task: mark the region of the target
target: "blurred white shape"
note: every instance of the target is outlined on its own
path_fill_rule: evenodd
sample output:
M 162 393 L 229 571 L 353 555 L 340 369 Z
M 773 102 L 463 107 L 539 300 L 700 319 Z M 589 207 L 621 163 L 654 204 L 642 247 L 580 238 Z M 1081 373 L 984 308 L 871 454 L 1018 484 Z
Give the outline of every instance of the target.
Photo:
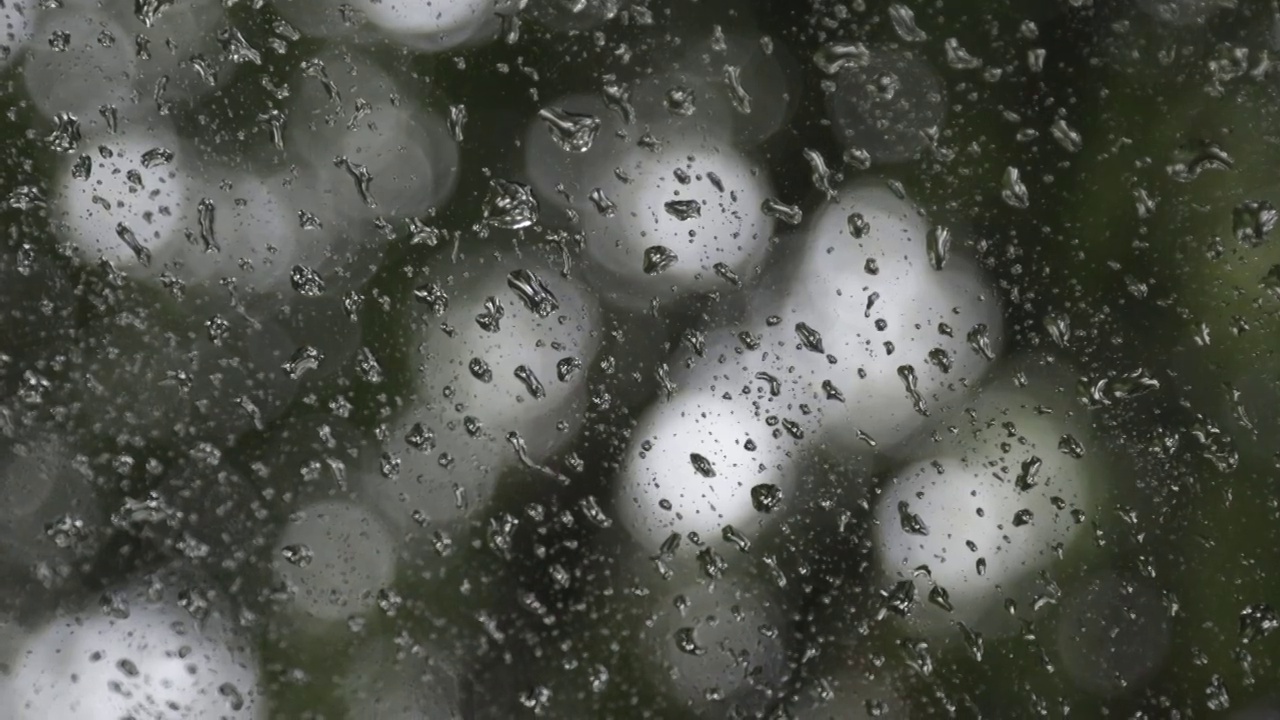
M 360 504 L 337 500 L 325 500 L 308 505 L 291 519 L 276 543 L 272 568 L 289 589 L 291 609 L 306 616 L 324 621 L 336 621 L 362 614 L 373 607 L 378 591 L 390 585 L 394 576 L 397 558 L 396 542 L 380 517 Z
M 419 512 L 432 522 L 446 522 L 484 504 L 500 471 L 523 461 L 539 464 L 573 438 L 582 426 L 587 405 L 586 377 L 599 345 L 600 312 L 594 297 L 583 286 L 529 260 L 465 264 L 428 277 L 439 278 L 418 288 L 414 314 L 423 319 L 416 329 L 418 382 L 393 425 L 384 448 L 389 464 L 383 474 L 366 485 L 393 518 Z
M 558 98 L 544 106 L 543 113 L 530 121 L 523 140 L 524 170 L 541 204 L 571 208 L 579 214 L 596 211 L 589 198 L 596 186 L 592 184 L 601 167 L 610 167 L 626 155 L 633 140 L 621 115 L 597 95 L 572 94 Z M 573 138 L 575 130 L 580 138 L 587 133 L 593 133 L 589 146 L 584 141 L 571 146 L 576 150 L 567 149 L 565 137 Z M 549 115 L 554 119 L 560 119 L 559 125 L 543 115 Z
M 16 59 L 33 33 L 35 22 L 35 4 L 29 0 L 6 0 L 0 7 L 0 68 L 5 67 Z
M 695 533 L 705 541 L 718 538 L 729 524 L 749 538 L 773 519 L 778 496 L 786 503 L 796 486 L 796 473 L 791 452 L 797 441 L 754 415 L 749 404 L 722 397 L 721 393 L 738 391 L 732 383 L 717 385 L 712 381 L 677 392 L 674 398 L 656 403 L 643 414 L 637 424 L 615 490 L 615 505 L 624 525 L 646 549 L 654 551 L 674 533 L 684 536 Z
M 687 134 L 665 138 L 660 148 L 633 147 L 615 163 L 605 161 L 578 183 L 581 188 L 602 193 L 591 210 L 582 213 L 582 224 L 586 232 L 586 255 L 594 268 L 593 281 L 605 300 L 626 304 L 732 288 L 724 269 L 746 282 L 757 273 L 775 224 L 760 208 L 773 191 L 762 170 L 719 137 Z
M 297 176 L 287 181 L 285 215 L 306 228 L 309 252 L 301 255 L 313 269 L 328 269 L 327 278 L 335 288 L 356 286 L 371 276 L 386 249 L 375 220 L 394 222 L 421 217 L 446 200 L 456 185 L 459 169 L 459 152 L 443 118 L 419 102 L 427 92 L 408 79 L 401 82 L 361 55 L 328 51 L 303 61 L 291 84 L 293 89 L 283 136 L 286 159 L 297 168 Z
M 137 73 L 137 59 L 132 36 L 109 12 L 94 8 L 66 9 L 45 11 L 40 15 L 33 38 L 29 41 L 22 72 L 27 94 L 42 113 L 51 118 L 59 113 L 69 113 L 79 118 L 84 127 L 103 122 L 98 109 L 104 105 L 117 107 L 122 114 L 135 104 L 134 79 Z
M 250 174 L 201 162 L 194 148 L 178 139 L 168 127 L 128 126 L 118 134 L 95 134 L 80 141 L 85 153 L 66 156 L 58 172 L 52 194 L 52 214 L 55 229 L 89 262 L 106 258 L 116 269 L 136 277 L 217 288 L 225 280 L 235 280 L 238 292 L 253 294 L 287 288 L 294 263 L 310 248 L 297 221 L 288 213 L 288 196 L 280 189 Z
M 157 273 L 166 272 L 189 283 L 199 283 L 216 288 L 222 280 L 236 280 L 237 291 L 254 294 L 289 288 L 292 268 L 308 249 L 307 240 L 294 217 L 287 212 L 285 195 L 264 180 L 239 172 L 210 168 L 201 180 L 189 187 L 181 206 L 182 238 L 158 254 L 155 263 Z
M 695 716 L 734 717 L 754 717 L 776 700 L 783 689 L 791 667 L 785 643 L 788 619 L 781 603 L 764 585 L 725 579 L 714 581 L 685 581 L 674 590 L 651 594 L 652 605 L 638 644 L 672 699 L 692 710 Z
M 1075 685 L 1095 695 L 1109 697 L 1139 689 L 1155 675 L 1168 655 L 1172 641 L 1172 630 L 1168 611 L 1158 591 L 1145 583 L 1105 574 L 1089 577 L 1064 591 L 1062 618 L 1057 625 L 1057 650 L 1067 675 Z
M 356 0 L 353 6 L 363 13 L 371 23 L 390 39 L 419 50 L 438 52 L 469 43 L 492 34 L 497 31 L 499 3 L 495 0 Z
M 978 269 L 962 257 L 951 257 L 941 271 L 931 267 L 925 250 L 930 224 L 911 203 L 876 184 L 858 184 L 843 190 L 836 201 L 822 208 L 793 259 L 793 274 L 778 288 L 758 291 L 745 321 L 713 332 L 704 359 L 692 359 L 697 366 L 711 368 L 730 389 L 746 388 L 758 415 L 791 418 L 806 435 L 844 451 L 888 447 L 901 441 L 966 394 L 986 372 L 1002 338 L 1002 311 Z
M 866 63 L 846 63 L 833 78 L 834 85 L 827 95 L 827 111 L 838 140 L 847 148 L 866 151 L 874 162 L 892 164 L 909 160 L 930 144 L 929 133 L 940 129 L 946 114 L 946 94 L 941 79 L 928 62 L 909 51 L 874 46 Z
M 990 387 L 965 408 L 947 418 L 957 428 L 939 446 L 918 448 L 917 453 L 934 456 L 906 465 L 882 488 L 875 509 L 875 533 L 881 569 L 890 581 L 914 580 L 919 604 L 909 613 L 908 621 L 938 632 L 952 632 L 952 620 L 989 632 L 1010 630 L 1007 616 L 999 628 L 998 602 L 1008 597 L 1022 605 L 1030 596 L 1025 587 L 1041 569 L 1049 568 L 1058 556 L 1080 546 L 1088 534 L 1081 522 L 1100 490 L 1093 485 L 1099 470 L 1091 456 L 1077 458 L 1063 451 L 1065 435 L 1087 448 L 1093 444 L 1086 421 L 1071 414 L 1074 400 L 1041 387 L 1051 381 L 1040 377 L 1040 384 L 1021 390 L 1008 382 Z
M 111 606 L 87 608 L 81 613 L 58 617 L 31 635 L 17 657 L 11 674 L 0 681 L 0 706 L 3 716 L 15 720 L 118 720 L 122 718 L 202 718 L 236 720 L 266 717 L 265 703 L 258 696 L 257 661 L 218 615 L 199 621 L 171 600 L 155 601 L 155 588 L 141 585 L 110 592 Z
M 637 83 L 631 99 L 640 121 L 640 128 L 651 127 L 654 134 L 663 138 L 672 131 L 688 132 L 695 127 L 701 132 L 719 134 L 729 142 L 745 148 L 758 144 L 784 127 L 795 111 L 800 97 L 794 76 L 795 63 L 782 45 L 760 40 L 762 36 L 741 30 L 690 43 L 686 50 L 665 64 L 654 74 Z M 673 111 L 669 100 L 673 91 L 691 95 L 691 112 L 685 117 L 681 111 Z
M 186 223 L 189 199 L 195 185 L 192 159 L 179 152 L 179 140 L 170 130 L 158 128 L 147 130 L 129 128 L 117 135 L 93 136 L 82 142 L 82 147 L 96 149 L 82 156 L 66 156 L 51 192 L 51 216 L 56 230 L 90 263 L 102 257 L 119 270 L 135 274 L 145 273 L 184 240 L 181 232 Z M 81 157 L 87 158 L 90 164 L 86 175 Z
M 128 49 L 136 57 L 136 70 L 132 78 L 132 85 L 142 103 L 184 101 L 200 97 L 225 84 L 234 71 L 228 56 L 232 50 L 238 62 L 261 62 L 260 52 L 245 42 L 229 22 L 221 0 L 185 0 L 181 2 L 138 3 L 133 0 L 61 0 L 62 8 L 45 11 L 50 14 L 105 13 L 125 32 L 113 41 Z M 221 45 L 225 38 L 227 51 Z

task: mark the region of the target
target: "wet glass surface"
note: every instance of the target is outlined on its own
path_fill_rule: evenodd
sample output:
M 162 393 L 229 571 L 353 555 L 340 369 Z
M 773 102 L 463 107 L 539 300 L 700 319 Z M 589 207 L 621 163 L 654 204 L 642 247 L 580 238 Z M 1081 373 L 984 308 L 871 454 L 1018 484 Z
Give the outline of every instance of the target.
M 1280 10 L 1269 0 L 39 0 L 0 0 L 0 719 L 35 720 L 178 718 L 914 718 L 959 717 L 1271 718 L 1280 716 L 1280 521 L 1280 256 L 1274 235 L 1280 216 Z

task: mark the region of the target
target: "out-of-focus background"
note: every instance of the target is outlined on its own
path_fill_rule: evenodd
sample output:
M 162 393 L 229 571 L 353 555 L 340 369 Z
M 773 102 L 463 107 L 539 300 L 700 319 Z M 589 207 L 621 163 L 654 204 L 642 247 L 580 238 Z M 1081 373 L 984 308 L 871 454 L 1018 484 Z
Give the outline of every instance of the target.
M 0 0 L 0 718 L 49 720 L 143 718 L 587 718 L 1280 717 L 1280 321 L 1280 6 L 1259 0 Z

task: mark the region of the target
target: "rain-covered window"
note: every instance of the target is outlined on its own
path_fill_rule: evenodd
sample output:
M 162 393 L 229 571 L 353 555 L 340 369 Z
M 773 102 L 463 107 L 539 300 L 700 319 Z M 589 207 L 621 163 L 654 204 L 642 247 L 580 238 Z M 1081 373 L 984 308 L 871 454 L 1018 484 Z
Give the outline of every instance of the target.
M 1280 5 L 1265 0 L 0 0 L 0 720 L 666 718 L 1082 718 L 1263 720 L 1280 711 L 1280 404 Z

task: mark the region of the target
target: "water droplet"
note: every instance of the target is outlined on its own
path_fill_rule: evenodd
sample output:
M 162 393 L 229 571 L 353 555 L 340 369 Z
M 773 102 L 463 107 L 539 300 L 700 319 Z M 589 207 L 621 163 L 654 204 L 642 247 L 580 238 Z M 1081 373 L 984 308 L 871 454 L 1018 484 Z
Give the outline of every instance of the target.
M 754 485 L 751 489 L 751 499 L 753 507 L 757 512 L 769 513 L 780 507 L 783 499 L 783 493 L 779 486 L 767 483 Z
M 490 181 L 490 187 L 484 212 L 485 222 L 491 226 L 511 230 L 519 230 L 530 226 L 537 222 L 539 215 L 539 205 L 530 187 L 522 183 L 495 178 Z
M 1020 470 L 1015 479 L 1015 485 L 1019 491 L 1026 492 L 1039 484 L 1038 476 L 1043 464 L 1042 460 L 1036 456 L 1031 456 L 1021 464 Z
M 1206 171 L 1227 171 L 1233 169 L 1235 165 L 1235 161 L 1225 150 L 1215 143 L 1208 141 L 1202 141 L 1193 149 L 1184 148 L 1180 150 L 1173 163 L 1166 168 L 1172 178 L 1180 182 L 1189 182 L 1197 178 Z
M 441 317 L 448 310 L 449 299 L 444 290 L 437 283 L 428 283 L 414 289 L 414 297 L 417 302 L 427 306 L 436 317 Z
M 591 148 L 602 125 L 601 120 L 593 115 L 576 113 L 557 108 L 549 107 L 540 110 L 538 115 L 547 125 L 553 141 L 563 150 L 574 153 L 585 153 Z
M 887 591 L 881 591 L 881 608 L 878 614 L 882 618 L 886 612 L 891 612 L 902 617 L 907 617 L 916 603 L 916 590 L 915 583 L 911 580 L 901 580 Z
M 721 278 L 730 284 L 736 286 L 741 285 L 741 280 L 737 274 L 728 264 L 722 262 L 718 262 L 713 265 L 713 271 Z
M 715 470 L 709 459 L 702 455 L 697 453 L 690 453 L 690 460 L 691 463 L 698 474 L 706 478 L 712 478 L 716 476 Z
M 700 656 L 705 654 L 706 650 L 697 644 L 694 635 L 694 628 L 690 627 L 683 627 L 676 630 L 674 634 L 674 640 L 677 648 L 682 652 L 689 655 Z
M 914 410 L 921 415 L 927 417 L 929 412 L 924 398 L 918 389 L 918 377 L 913 366 L 906 364 L 898 367 L 897 372 L 912 403 Z
M 1236 240 L 1251 247 L 1256 247 L 1260 246 L 1276 225 L 1280 215 L 1269 201 L 1245 201 L 1234 208 L 1232 228 Z
M 919 536 L 929 536 L 929 530 L 922 518 L 917 514 L 911 512 L 909 503 L 905 501 L 899 501 L 897 507 L 901 529 L 907 534 Z
M 64 153 L 74 153 L 81 139 L 81 133 L 78 119 L 70 113 L 60 112 L 55 115 L 55 128 L 46 140 L 54 151 Z
M 1001 196 L 1005 203 L 1017 209 L 1027 209 L 1030 204 L 1029 192 L 1020 176 L 1020 170 L 1009 165 L 1005 170 L 1002 181 Z
M 304 373 L 318 368 L 324 359 L 324 354 L 318 349 L 309 345 L 303 345 L 297 349 L 281 367 L 284 373 L 291 379 L 299 379 Z
M 664 209 L 669 215 L 679 220 L 684 221 L 701 217 L 701 203 L 696 200 L 674 200 L 665 202 Z
M 927 256 L 931 266 L 936 270 L 940 271 L 944 269 L 948 259 L 951 242 L 951 233 L 948 227 L 942 226 L 934 226 L 928 231 L 926 240 L 927 250 Z
M 210 198 L 202 198 L 199 202 L 197 207 L 199 235 L 203 245 L 205 252 L 216 252 L 220 250 L 215 233 L 214 225 L 216 208 Z
M 1062 313 L 1050 313 L 1044 317 L 1042 321 L 1052 340 L 1060 347 L 1066 348 L 1070 341 L 1071 333 L 1069 316 Z
M 803 212 L 798 206 L 786 204 L 775 198 L 768 198 L 762 202 L 761 209 L 767 216 L 792 226 L 799 225 L 803 219 Z
M 492 381 L 493 377 L 493 372 L 489 365 L 481 358 L 476 357 L 469 360 L 468 369 L 473 377 L 483 383 L 488 383 Z
M 115 230 L 118 237 L 134 254 L 139 263 L 145 267 L 149 267 L 151 263 L 151 253 L 138 239 L 133 231 L 125 223 L 121 222 L 116 225 Z
M 904 42 L 924 42 L 928 37 L 926 33 L 918 28 L 913 11 L 909 8 L 899 3 L 894 3 L 889 7 L 888 12 L 895 31 Z
M 732 65 L 725 65 L 723 79 L 733 106 L 740 114 L 751 114 L 751 97 L 742 86 L 740 76 L 740 68 Z
M 665 97 L 665 105 L 669 112 L 677 116 L 686 117 L 692 115 L 696 109 L 696 99 L 693 89 L 682 86 L 675 86 L 667 90 Z
M 1241 640 L 1246 643 L 1265 637 L 1280 627 L 1280 615 L 1270 605 L 1263 603 L 1249 605 L 1239 614 L 1239 629 Z
M 355 183 L 358 194 L 364 204 L 369 208 L 377 208 L 377 201 L 372 197 L 371 186 L 374 178 L 367 166 L 353 162 L 344 156 L 334 158 L 334 165 L 345 169 Z
M 837 194 L 831 184 L 832 173 L 821 153 L 814 148 L 806 148 L 801 152 L 810 168 L 810 178 L 815 188 L 829 200 L 834 200 Z
M 668 269 L 678 261 L 678 257 L 674 251 L 662 245 L 654 245 L 645 249 L 643 259 L 643 272 L 648 275 L 656 275 Z
M 722 538 L 737 547 L 740 552 L 747 553 L 751 550 L 751 543 L 749 539 L 739 531 L 731 525 L 726 525 L 722 530 Z
M 825 45 L 816 52 L 813 59 L 818 68 L 827 75 L 833 75 L 846 67 L 857 68 L 867 67 L 872 57 L 869 50 L 863 43 L 838 42 Z
M 949 595 L 945 588 L 935 585 L 931 589 L 928 595 L 929 602 L 945 611 L 949 613 L 954 611 L 954 606 L 950 600 Z
M 287 562 L 298 567 L 306 567 L 311 564 L 314 557 L 312 550 L 306 544 L 294 544 L 285 546 L 281 550 L 281 554 Z
M 520 296 L 526 306 L 540 318 L 547 318 L 559 309 L 558 300 L 542 279 L 532 271 L 525 269 L 520 269 L 511 272 L 508 277 L 508 286 Z
M 496 333 L 500 331 L 501 327 L 501 321 L 505 316 L 505 309 L 500 300 L 492 296 L 488 296 L 484 302 L 484 310 L 475 316 L 475 320 L 477 324 L 481 329 L 491 333 Z
M 798 322 L 795 327 L 795 331 L 803 347 L 808 350 L 820 354 L 825 354 L 822 338 L 819 332 L 803 322 Z
M 307 297 L 317 297 L 325 293 L 325 284 L 320 274 L 312 268 L 300 264 L 292 267 L 290 278 L 293 289 L 300 294 Z
M 562 382 L 567 382 L 583 367 L 583 363 L 579 358 L 573 357 L 566 357 L 559 360 L 556 368 L 557 378 Z
M 866 236 L 871 230 L 870 225 L 862 213 L 854 212 L 847 217 L 847 225 L 850 235 L 855 239 L 860 239 Z M 867 273 L 875 275 L 878 271 L 876 261 L 870 257 L 867 261 Z
M 985 323 L 977 323 L 968 333 L 966 339 L 969 345 L 986 360 L 991 361 L 995 359 L 995 355 L 991 343 L 989 329 Z
M 982 61 L 972 55 L 964 48 L 960 44 L 957 38 L 952 37 L 945 40 L 944 47 L 947 63 L 952 68 L 958 70 L 970 70 L 982 67 Z
M 454 104 L 449 106 L 447 118 L 447 126 L 450 134 L 456 142 L 460 143 L 464 141 L 465 129 L 468 118 L 468 112 L 465 104 Z
M 1050 125 L 1050 134 L 1058 144 L 1069 152 L 1076 153 L 1082 150 L 1083 146 L 1083 139 L 1080 133 L 1069 125 L 1064 118 L 1058 118 Z
M 514 376 L 522 382 L 530 396 L 536 399 L 542 399 L 546 397 L 546 392 L 545 388 L 530 368 L 525 365 L 519 365 L 513 372 Z

